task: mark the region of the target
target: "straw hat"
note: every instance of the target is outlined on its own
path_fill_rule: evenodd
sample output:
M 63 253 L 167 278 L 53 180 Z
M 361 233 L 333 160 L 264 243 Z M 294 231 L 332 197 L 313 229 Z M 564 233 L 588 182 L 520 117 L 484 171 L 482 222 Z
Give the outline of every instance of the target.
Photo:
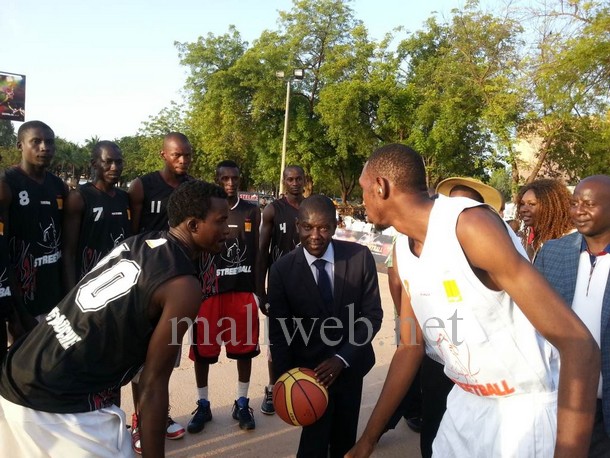
M 503 199 L 499 191 L 492 187 L 474 178 L 462 177 L 451 177 L 442 181 L 437 185 L 436 192 L 448 196 L 454 187 L 460 185 L 471 188 L 478 192 L 483 198 L 485 203 L 490 205 L 497 211 L 499 212 L 502 206 Z

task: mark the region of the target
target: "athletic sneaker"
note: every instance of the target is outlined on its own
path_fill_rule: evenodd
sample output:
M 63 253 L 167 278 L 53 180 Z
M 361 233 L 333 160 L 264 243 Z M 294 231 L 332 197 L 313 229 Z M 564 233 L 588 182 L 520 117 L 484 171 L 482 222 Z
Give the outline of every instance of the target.
M 166 438 L 172 440 L 178 439 L 182 438 L 185 434 L 185 428 L 181 425 L 175 422 L 168 413 L 167 421 Z
M 249 398 L 241 397 L 234 402 L 232 413 L 232 418 L 239 421 L 239 425 L 241 429 L 250 430 L 255 429 L 255 421 L 253 415 L 253 409 L 249 407 Z
M 187 425 L 187 429 L 189 433 L 199 433 L 204 429 L 205 423 L 212 420 L 212 415 L 209 401 L 205 399 L 199 399 L 197 402 L 197 408 L 191 413 L 195 415 L 194 416 Z
M 266 386 L 265 387 L 265 392 L 262 403 L 260 409 L 263 414 L 268 415 L 274 415 L 275 411 L 273 403 L 273 390 Z
M 131 434 L 131 438 L 132 448 L 136 454 L 142 455 L 140 433 L 138 421 L 138 417 L 136 413 L 132 414 Z

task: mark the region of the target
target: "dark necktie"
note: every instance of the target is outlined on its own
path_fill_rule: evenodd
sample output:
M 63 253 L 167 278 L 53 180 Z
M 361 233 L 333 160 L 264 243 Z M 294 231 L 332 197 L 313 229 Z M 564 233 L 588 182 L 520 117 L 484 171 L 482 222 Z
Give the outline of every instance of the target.
M 318 279 L 317 283 L 320 293 L 325 305 L 329 306 L 329 310 L 332 309 L 333 297 L 332 288 L 329 276 L 325 268 L 327 262 L 323 259 L 317 259 L 314 264 L 318 271 Z

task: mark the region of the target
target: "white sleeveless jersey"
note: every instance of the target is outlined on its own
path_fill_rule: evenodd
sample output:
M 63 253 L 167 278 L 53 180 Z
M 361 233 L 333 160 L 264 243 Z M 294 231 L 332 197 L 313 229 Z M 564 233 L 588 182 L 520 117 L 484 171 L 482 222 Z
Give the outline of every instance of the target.
M 400 235 L 396 243 L 398 271 L 404 287 L 410 296 L 412 306 L 428 347 L 443 361 L 445 374 L 462 389 L 477 396 L 498 398 L 524 393 L 550 392 L 556 390 L 558 363 L 552 355 L 551 346 L 537 332 L 506 292 L 491 290 L 481 283 L 470 267 L 457 238 L 456 227 L 458 217 L 463 210 L 480 204 L 465 198 L 449 198 L 441 195 L 436 200 L 430 214 L 427 236 L 419 259 L 411 253 L 408 236 Z M 508 225 L 507 230 L 518 251 L 527 258 L 520 242 Z M 488 254 L 501 262 L 502 252 L 492 252 Z

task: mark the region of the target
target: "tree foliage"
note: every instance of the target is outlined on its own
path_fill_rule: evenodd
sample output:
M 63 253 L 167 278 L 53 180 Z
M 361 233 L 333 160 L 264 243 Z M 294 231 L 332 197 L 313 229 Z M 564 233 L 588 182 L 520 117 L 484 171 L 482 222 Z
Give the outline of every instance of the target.
M 16 135 L 14 127 L 11 121 L 7 120 L 0 120 L 0 147 L 14 147 L 16 143 Z
M 354 191 L 362 165 L 372 150 L 383 143 L 396 142 L 408 144 L 423 154 L 431 185 L 448 176 L 460 175 L 480 178 L 497 186 L 505 195 L 518 189 L 522 167 L 516 145 L 523 138 L 537 139 L 536 163 L 526 180 L 532 180 L 540 174 L 575 179 L 589 174 L 610 172 L 607 154 L 610 137 L 610 7 L 600 0 L 550 0 L 526 11 L 516 2 L 495 11 L 484 10 L 476 0 L 470 0 L 443 19 L 434 14 L 412 34 L 396 28 L 378 41 L 371 39 L 364 23 L 356 18 L 349 0 L 294 0 L 291 9 L 279 12 L 277 29 L 264 31 L 250 45 L 233 25 L 223 35 L 203 34 L 194 42 L 176 43 L 180 61 L 188 70 L 184 104 L 174 103 L 146 121 L 137 135 L 118 140 L 126 159 L 125 176 L 129 179 L 162 166 L 159 156 L 163 136 L 170 131 L 183 131 L 191 140 L 195 152 L 192 174 L 210 180 L 217 162 L 228 158 L 240 163 L 245 187 L 274 192 L 279 182 L 287 88 L 290 92 L 288 113 L 287 164 L 303 165 L 310 190 L 341 196 L 346 202 Z M 294 69 L 305 69 L 305 79 L 276 78 L 276 70 L 291 76 Z
M 602 152 L 608 148 L 610 86 L 610 8 L 606 2 L 571 0 L 554 2 L 532 15 L 539 21 L 539 32 L 536 51 L 530 57 L 529 79 L 532 89 L 532 106 L 521 128 L 522 134 L 540 138 L 542 146 L 537 156 L 537 164 L 525 181 L 533 181 L 540 171 L 553 171 L 573 179 L 593 173 L 608 173 L 607 157 Z
M 16 148 L 16 134 L 12 122 L 7 120 L 0 120 L 0 161 L 3 165 L 11 165 L 19 162 L 20 156 L 19 152 Z
M 354 187 L 363 164 L 370 151 L 384 142 L 401 142 L 411 144 L 424 156 L 432 184 L 450 175 L 468 175 L 486 179 L 491 171 L 510 157 L 517 127 L 523 116 L 526 93 L 519 81 L 523 73 L 520 51 L 522 27 L 517 20 L 480 11 L 476 2 L 469 2 L 463 10 L 454 10 L 449 20 L 442 23 L 431 17 L 423 29 L 402 39 L 395 49 L 391 46 L 396 36 L 389 34 L 378 42 L 371 40 L 363 23 L 355 18 L 349 2 L 334 0 L 295 0 L 291 10 L 279 12 L 279 30 L 265 31 L 250 47 L 232 26 L 225 35 L 200 37 L 196 43 L 177 43 L 182 63 L 191 70 L 185 89 L 188 97 L 185 123 L 198 148 L 205 152 L 198 166 L 202 172 L 210 173 L 216 161 L 229 158 L 243 165 L 247 182 L 256 187 L 266 187 L 278 182 L 286 84 L 291 84 L 287 162 L 303 165 L 315 190 L 329 192 L 338 187 L 343 199 L 347 200 Z M 303 81 L 279 81 L 273 76 L 277 69 L 290 75 L 295 68 L 306 69 Z
M 72 185 L 76 185 L 81 177 L 88 178 L 90 175 L 90 153 L 91 149 L 88 146 L 92 139 L 88 140 L 87 146 L 82 147 L 75 143 L 64 139 L 60 137 L 56 137 L 55 144 L 56 151 L 55 156 L 51 165 L 50 170 Z

